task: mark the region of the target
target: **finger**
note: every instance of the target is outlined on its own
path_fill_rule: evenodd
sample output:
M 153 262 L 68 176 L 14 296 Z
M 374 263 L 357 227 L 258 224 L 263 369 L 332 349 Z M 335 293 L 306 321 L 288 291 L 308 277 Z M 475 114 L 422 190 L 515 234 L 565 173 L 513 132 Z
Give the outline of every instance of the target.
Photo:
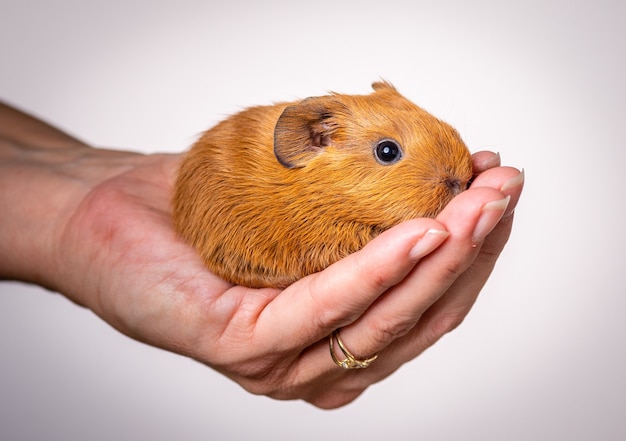
M 512 229 L 514 202 L 518 200 L 523 189 L 524 177 L 524 172 L 514 175 L 515 170 L 503 170 L 498 180 L 490 176 L 494 185 L 504 189 L 503 193 L 507 194 L 511 199 L 504 216 L 487 236 L 479 247 L 479 251 L 468 270 L 459 276 L 444 295 L 431 306 L 420 319 L 418 324 L 406 340 L 411 343 L 403 343 L 400 359 L 407 360 L 414 358 L 444 335 L 460 325 L 469 312 L 479 294 L 492 272 L 498 258 L 509 238 Z
M 329 353 L 328 339 L 325 339 L 303 353 L 298 362 L 298 371 L 310 374 L 311 380 L 297 389 L 298 396 L 320 408 L 331 409 L 339 407 L 349 403 L 355 399 L 374 383 L 386 377 L 398 368 L 399 364 L 391 367 L 381 364 L 375 364 L 366 369 L 346 370 L 334 364 Z M 319 369 L 320 360 L 322 360 L 323 371 Z M 313 366 L 317 370 L 310 370 Z
M 511 199 L 504 217 L 509 216 L 514 210 L 518 202 L 522 192 L 525 179 L 525 171 L 510 167 L 497 167 L 499 168 L 490 169 L 477 176 L 472 183 L 471 188 L 487 187 L 497 189 L 506 196 L 510 196 Z
M 389 343 L 383 342 L 384 349 L 379 354 L 376 360 L 367 370 L 347 371 L 334 365 L 329 353 L 329 339 L 324 340 L 303 353 L 298 361 L 298 372 L 305 373 L 315 380 L 301 386 L 298 393 L 317 406 L 325 408 L 332 408 L 350 402 L 372 384 L 388 376 L 404 363 L 414 358 L 435 342 L 442 335 L 456 327 L 466 315 L 491 271 L 493 265 L 487 262 L 476 267 L 477 274 L 467 271 L 452 283 L 453 292 L 446 288 L 446 283 L 431 296 L 436 298 L 441 289 L 446 293 L 433 302 L 424 289 L 424 274 L 428 283 L 433 271 L 440 268 L 447 247 L 452 247 L 454 232 L 449 240 L 421 262 L 418 266 L 402 284 L 391 289 L 382 297 L 353 325 L 341 329 L 341 335 L 344 342 L 357 359 L 363 359 L 373 355 L 365 350 L 359 355 L 358 343 L 363 341 L 368 334 L 386 321 L 393 321 L 394 327 L 403 322 L 399 315 L 414 307 L 420 317 L 414 327 L 415 318 L 409 317 L 409 325 L 400 325 L 400 329 L 404 326 L 409 329 L 407 337 L 400 338 L 388 332 L 383 333 L 383 337 L 394 341 Z M 395 306 L 396 311 L 392 312 L 389 320 L 383 317 Z M 421 267 L 432 258 L 432 268 Z M 321 370 L 319 359 L 326 363 L 326 370 Z M 320 389 L 321 376 L 327 386 Z M 450 210 L 449 214 L 452 218 L 458 213 Z M 451 256 L 458 257 L 457 251 L 453 251 Z M 493 239 L 491 234 L 485 244 Z M 495 228 L 503 228 L 500 223 Z M 465 249 L 473 248 L 466 244 Z M 439 255 L 439 259 L 435 259 L 435 255 Z
M 341 330 L 341 336 L 355 356 L 366 358 L 383 349 L 397 339 L 408 333 L 417 323 L 423 313 L 442 296 L 461 273 L 472 263 L 478 251 L 473 245 L 475 230 L 493 228 L 505 211 L 507 201 L 497 189 L 480 188 L 467 191 L 456 197 L 441 214 L 440 219 L 450 233 L 450 237 L 438 249 L 422 259 L 409 276 L 383 295 L 353 324 Z
M 441 245 L 448 235 L 441 223 L 433 219 L 418 219 L 403 223 L 383 233 L 372 241 L 361 250 L 337 262 L 321 272 L 302 279 L 286 289 L 264 308 L 258 320 L 256 333 L 275 333 L 277 329 L 291 331 L 280 340 L 281 349 L 300 348 L 309 345 L 328 335 L 333 330 L 352 322 L 358 317 L 385 291 L 402 280 L 412 269 L 419 259 Z
M 458 326 L 469 311 L 477 296 L 490 274 L 497 258 L 507 240 L 511 225 L 510 218 L 501 220 L 487 237 L 481 247 L 474 247 L 474 235 L 466 230 L 459 235 L 465 238 L 464 248 L 479 254 L 472 261 L 470 269 L 454 280 L 447 290 L 445 282 L 438 292 L 443 292 L 431 306 L 426 306 L 433 300 L 426 300 L 417 310 L 425 310 L 417 324 L 406 337 L 397 339 L 386 348 L 372 366 L 365 371 L 346 371 L 334 365 L 329 354 L 328 338 L 302 352 L 297 364 L 297 371 L 315 380 L 301 385 L 298 394 L 319 407 L 331 408 L 350 402 L 370 385 L 386 377 L 407 361 L 412 359 L 435 342 L 442 335 Z M 397 312 L 393 314 L 393 320 L 398 320 L 398 313 L 405 312 L 412 300 L 419 302 L 418 296 L 422 293 L 419 269 L 415 269 L 407 279 L 416 285 L 416 289 L 412 290 L 409 283 L 395 287 L 379 298 L 358 322 L 340 331 L 344 342 L 350 341 L 350 351 L 356 353 L 359 349 L 353 349 L 353 340 L 360 341 L 363 331 L 376 327 L 383 319 L 385 311 L 393 306 L 390 298 L 398 302 Z M 419 264 L 420 268 L 431 259 L 432 268 L 423 269 L 423 273 L 428 275 L 440 268 L 445 260 L 446 247 L 452 247 L 456 229 L 452 223 L 464 216 L 453 204 L 443 212 L 439 219 L 452 230 L 452 237 Z M 497 176 L 488 176 L 493 189 L 506 187 L 509 196 L 518 199 L 524 181 L 516 175 L 517 170 L 508 168 L 494 172 Z M 496 222 L 499 215 L 491 213 L 491 223 Z M 327 387 L 319 387 L 322 376 Z M 365 356 L 356 355 L 365 358 L 372 354 L 363 349 Z M 373 317 L 373 323 L 367 323 L 367 316 Z M 408 298 L 402 300 L 403 290 Z M 326 368 L 320 367 L 320 360 L 325 364 Z M 453 251 L 452 256 L 458 257 L 457 251 Z M 490 228 L 483 223 L 482 228 Z
M 511 197 L 518 199 L 524 176 L 516 169 L 509 167 L 500 167 L 486 171 L 476 186 L 456 197 L 437 218 L 451 234 L 446 243 L 421 261 L 408 278 L 379 298 L 375 304 L 353 325 L 341 331 L 344 341 L 349 341 L 354 353 L 366 358 L 407 333 L 414 327 L 424 312 L 443 295 L 455 281 L 472 263 L 481 250 L 480 246 L 487 235 L 507 212 Z M 468 278 L 477 288 L 470 291 L 470 299 L 463 303 L 470 305 L 488 276 L 488 271 L 484 276 L 484 280 Z M 506 195 L 501 192 L 502 187 L 506 189 Z M 450 317 L 452 322 L 459 315 Z M 518 184 L 512 187 L 511 182 Z
M 480 151 L 472 154 L 472 161 L 474 174 L 475 176 L 491 168 L 499 167 L 501 164 L 501 158 L 499 153 L 495 153 L 490 151 Z

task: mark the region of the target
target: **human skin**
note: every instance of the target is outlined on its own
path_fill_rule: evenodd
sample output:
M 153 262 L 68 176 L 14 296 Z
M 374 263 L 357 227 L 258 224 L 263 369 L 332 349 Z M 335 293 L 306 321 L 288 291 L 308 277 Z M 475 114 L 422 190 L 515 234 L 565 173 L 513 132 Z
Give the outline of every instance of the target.
M 370 386 L 414 358 L 463 321 L 491 272 L 511 232 L 514 210 L 522 191 L 524 175 L 517 168 L 500 166 L 500 156 L 489 151 L 473 154 L 475 178 L 470 188 L 453 199 L 435 219 L 423 218 L 407 221 L 381 234 L 360 251 L 315 274 L 304 278 L 285 289 L 253 289 L 229 284 L 206 269 L 193 249 L 178 238 L 171 226 L 170 200 L 181 154 L 145 154 L 92 147 L 27 114 L 0 103 L 0 278 L 36 284 L 57 292 L 91 310 L 116 329 L 137 340 L 195 359 L 231 378 L 248 391 L 280 399 L 302 399 L 322 408 L 335 408 L 351 402 Z M 329 356 L 328 336 L 339 327 L 345 345 L 360 359 L 379 353 L 379 358 L 366 369 L 348 370 L 338 367 Z

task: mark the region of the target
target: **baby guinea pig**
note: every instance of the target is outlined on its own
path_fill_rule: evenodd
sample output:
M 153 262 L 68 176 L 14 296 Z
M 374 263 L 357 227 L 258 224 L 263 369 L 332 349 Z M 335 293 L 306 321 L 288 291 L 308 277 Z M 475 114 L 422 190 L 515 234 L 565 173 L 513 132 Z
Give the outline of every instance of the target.
M 334 262 L 360 249 L 380 233 L 403 221 L 418 217 L 434 217 L 457 194 L 466 188 L 472 175 L 471 155 L 456 130 L 406 99 L 388 82 L 376 82 L 370 95 L 345 95 L 333 93 L 296 102 L 249 108 L 221 122 L 203 134 L 186 154 L 179 170 L 173 202 L 173 225 L 184 240 L 193 246 L 211 271 L 232 283 L 255 288 L 268 287 L 284 288 L 302 277 L 322 270 Z

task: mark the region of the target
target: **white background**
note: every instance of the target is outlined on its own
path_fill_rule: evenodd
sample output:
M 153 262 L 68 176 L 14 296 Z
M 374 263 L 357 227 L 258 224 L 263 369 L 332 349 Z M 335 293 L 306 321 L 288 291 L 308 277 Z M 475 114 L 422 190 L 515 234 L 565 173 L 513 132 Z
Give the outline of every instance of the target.
M 0 97 L 95 145 L 152 152 L 185 150 L 199 133 L 232 112 L 250 105 L 322 94 L 328 91 L 368 94 L 371 81 L 386 78 L 409 98 L 457 127 L 472 150 L 499 150 L 505 164 L 526 168 L 527 184 L 517 212 L 515 231 L 490 281 L 464 324 L 421 356 L 341 410 L 323 411 L 301 402 L 282 402 L 248 394 L 233 382 L 196 362 L 134 342 L 61 296 L 18 283 L 0 282 L 0 440 L 293 440 L 346 439 L 453 440 L 623 440 L 626 436 L 624 249 L 626 245 L 623 220 L 626 117 L 625 8 L 620 1 L 485 0 L 399 1 L 191 1 L 109 0 L 105 2 L 0 0 Z

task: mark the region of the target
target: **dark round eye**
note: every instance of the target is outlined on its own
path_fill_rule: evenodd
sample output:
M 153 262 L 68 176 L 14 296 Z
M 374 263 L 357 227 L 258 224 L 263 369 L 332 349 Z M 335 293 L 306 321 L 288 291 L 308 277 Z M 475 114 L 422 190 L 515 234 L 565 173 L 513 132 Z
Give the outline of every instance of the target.
M 397 142 L 389 139 L 386 139 L 381 141 L 376 145 L 374 150 L 374 154 L 378 162 L 383 165 L 388 165 L 393 164 L 399 161 L 402 157 L 402 152 L 401 148 Z

